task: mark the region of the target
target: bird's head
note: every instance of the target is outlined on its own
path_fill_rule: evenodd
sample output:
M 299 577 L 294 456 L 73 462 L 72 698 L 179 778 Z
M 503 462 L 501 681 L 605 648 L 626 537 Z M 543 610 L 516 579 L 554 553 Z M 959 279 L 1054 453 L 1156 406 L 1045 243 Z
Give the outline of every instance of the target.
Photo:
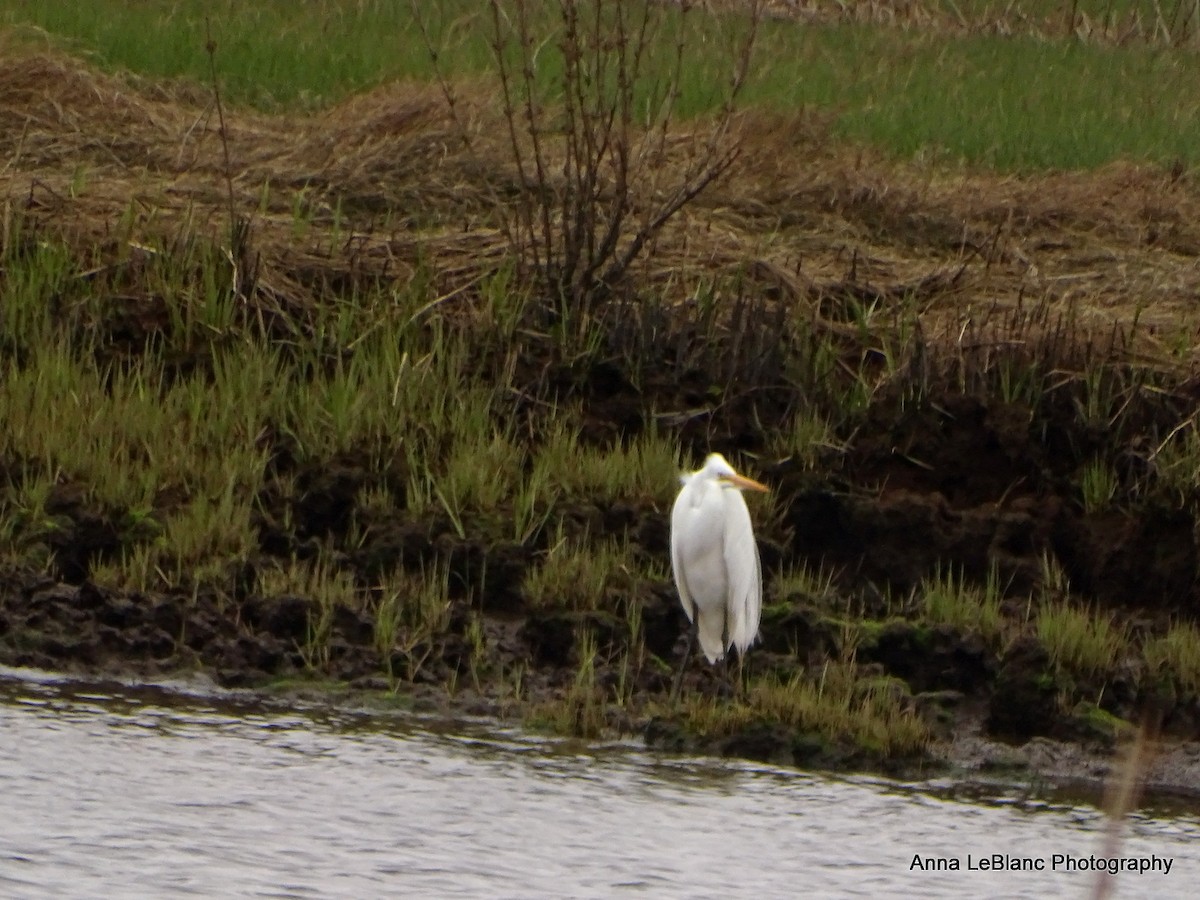
M 759 482 L 739 474 L 720 453 L 709 454 L 702 472 L 706 476 L 714 479 L 723 486 L 743 490 L 749 490 L 761 492 L 768 492 L 769 488 Z

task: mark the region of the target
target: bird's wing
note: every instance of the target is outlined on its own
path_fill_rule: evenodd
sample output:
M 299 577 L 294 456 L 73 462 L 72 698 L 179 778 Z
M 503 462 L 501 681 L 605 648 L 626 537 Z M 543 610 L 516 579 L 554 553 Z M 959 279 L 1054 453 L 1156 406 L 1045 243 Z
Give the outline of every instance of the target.
M 759 556 L 749 512 L 741 492 L 736 490 L 724 490 L 726 520 L 725 527 L 724 557 L 728 576 L 728 631 L 730 644 L 737 647 L 739 655 L 745 652 L 757 637 L 761 613 L 761 570 Z
M 693 621 L 694 609 L 694 602 L 688 589 L 684 572 L 681 543 L 685 528 L 690 501 L 687 490 L 688 476 L 682 476 L 684 487 L 676 498 L 672 511 L 671 524 L 671 560 L 674 579 L 681 603 L 689 620 Z

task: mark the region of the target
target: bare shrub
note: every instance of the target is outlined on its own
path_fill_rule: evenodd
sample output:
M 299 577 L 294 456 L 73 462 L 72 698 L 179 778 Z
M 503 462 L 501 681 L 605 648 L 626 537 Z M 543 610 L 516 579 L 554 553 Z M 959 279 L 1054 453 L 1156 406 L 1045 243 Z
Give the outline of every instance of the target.
M 586 312 L 624 281 L 632 265 L 649 250 L 664 225 L 734 164 L 741 149 L 732 126 L 737 101 L 747 80 L 759 19 L 759 3 L 751 4 L 744 31 L 729 50 L 730 75 L 720 110 L 695 129 L 678 128 L 681 88 L 696 55 L 689 52 L 689 5 L 619 0 L 489 0 L 491 44 L 518 185 L 515 197 L 497 202 L 511 245 L 526 274 L 566 311 L 586 319 Z M 445 77 L 438 76 L 451 108 L 455 108 L 454 88 Z

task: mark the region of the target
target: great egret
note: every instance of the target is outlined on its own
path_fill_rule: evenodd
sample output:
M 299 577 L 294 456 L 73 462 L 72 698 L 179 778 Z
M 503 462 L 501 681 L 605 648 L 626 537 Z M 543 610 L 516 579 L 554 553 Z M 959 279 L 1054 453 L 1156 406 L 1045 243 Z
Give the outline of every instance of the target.
M 712 453 L 698 471 L 680 476 L 683 485 L 673 506 L 671 521 L 671 554 L 673 574 L 680 600 L 691 624 L 688 646 L 672 695 L 677 697 L 697 634 L 705 656 L 711 664 L 723 659 L 728 648 L 736 647 L 740 658 L 756 638 L 761 614 L 761 566 L 748 508 L 742 495 L 742 490 L 768 491 L 768 487 L 737 473 L 721 454 Z

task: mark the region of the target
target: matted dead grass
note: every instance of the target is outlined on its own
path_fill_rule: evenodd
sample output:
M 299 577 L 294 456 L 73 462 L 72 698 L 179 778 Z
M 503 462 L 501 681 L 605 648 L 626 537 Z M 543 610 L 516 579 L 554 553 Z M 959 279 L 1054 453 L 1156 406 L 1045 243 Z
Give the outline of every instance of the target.
M 737 277 L 753 289 L 819 310 L 828 298 L 852 296 L 878 310 L 915 303 L 929 338 L 957 339 L 970 319 L 1037 303 L 1072 312 L 1074 319 L 1099 331 L 1139 324 L 1141 350 L 1177 360 L 1192 356 L 1200 292 L 1200 190 L 1183 173 L 1121 163 L 1095 172 L 1001 177 L 989 172 L 898 163 L 831 140 L 822 121 L 746 112 L 734 124 L 743 151 L 730 176 L 699 198 L 664 230 L 635 274 L 636 288 L 683 301 L 701 284 Z M 262 292 L 274 302 L 301 305 L 311 302 L 313 284 L 384 278 L 408 279 L 421 267 L 434 273 L 441 292 L 461 294 L 513 253 L 504 225 L 521 191 L 500 111 L 486 84 L 460 84 L 457 114 L 452 116 L 439 89 L 430 85 L 397 83 L 354 97 L 319 115 L 282 117 L 226 110 L 234 210 L 250 218 Z M 227 241 L 229 202 L 219 124 L 212 98 L 200 88 L 104 75 L 64 55 L 9 56 L 0 66 L 0 184 L 10 214 L 19 209 L 40 228 L 64 236 L 88 258 L 120 255 L 122 241 L 155 251 L 188 231 Z M 687 156 L 691 134 L 673 134 L 666 168 Z

